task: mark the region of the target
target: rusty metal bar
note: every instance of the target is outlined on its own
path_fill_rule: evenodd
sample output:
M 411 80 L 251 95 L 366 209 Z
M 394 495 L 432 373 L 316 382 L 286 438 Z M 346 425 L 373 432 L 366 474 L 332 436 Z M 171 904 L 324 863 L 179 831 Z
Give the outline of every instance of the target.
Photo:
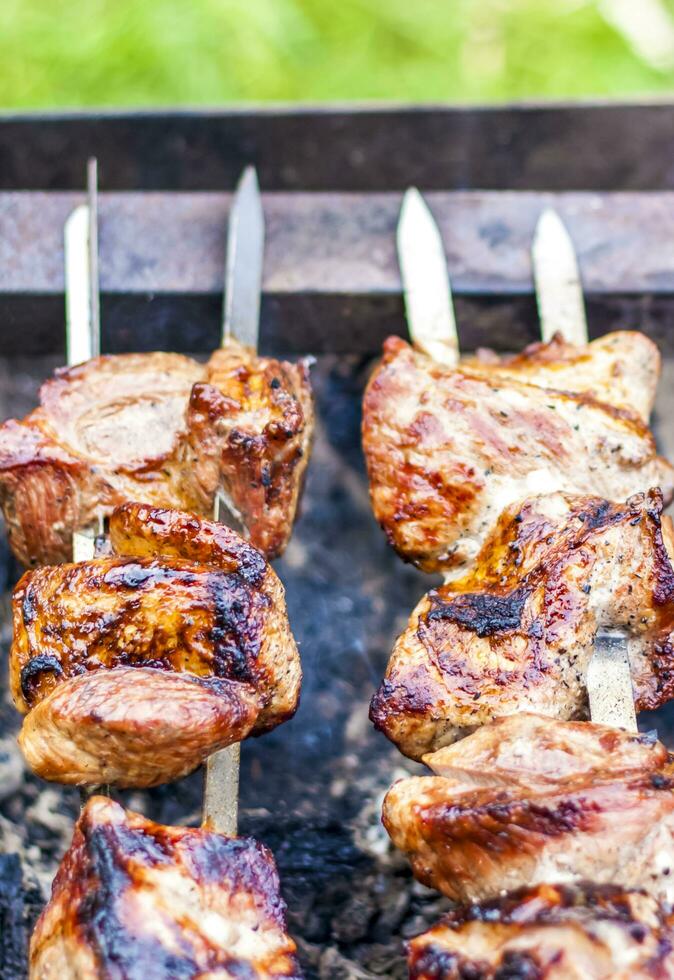
M 614 327 L 637 327 L 657 339 L 666 354 L 674 352 L 674 332 L 669 328 L 674 314 L 674 193 L 560 194 L 517 192 L 447 192 L 426 195 L 442 234 L 456 302 L 461 349 L 487 343 L 500 348 L 515 348 L 538 336 L 529 249 L 538 217 L 545 207 L 555 207 L 569 229 L 578 250 L 592 335 Z M 405 333 L 400 277 L 395 250 L 395 227 L 401 194 L 271 194 L 264 195 L 267 235 L 260 344 L 263 351 L 374 353 L 387 332 Z M 166 348 L 193 352 L 218 346 L 224 252 L 223 227 L 231 200 L 228 194 L 101 194 L 100 211 L 101 297 L 104 313 L 103 348 L 109 351 Z M 57 352 L 62 342 L 63 266 L 62 224 L 69 211 L 84 198 L 76 193 L 0 193 L 0 323 L 0 354 Z

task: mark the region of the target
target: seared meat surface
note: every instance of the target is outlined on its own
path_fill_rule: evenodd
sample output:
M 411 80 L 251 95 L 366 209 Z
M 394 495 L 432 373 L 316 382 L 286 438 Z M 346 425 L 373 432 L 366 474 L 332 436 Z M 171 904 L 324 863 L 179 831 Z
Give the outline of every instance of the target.
M 483 364 L 452 369 L 439 365 L 398 338 L 390 338 L 384 346 L 384 357 L 368 384 L 363 404 L 363 438 L 374 514 L 400 555 L 428 571 L 455 572 L 474 560 L 501 512 L 516 501 L 537 493 L 559 491 L 577 494 L 593 494 L 616 502 L 658 485 L 669 503 L 674 485 L 674 469 L 656 454 L 652 435 L 639 414 L 600 400 L 584 391 L 563 391 L 522 381 L 514 365 L 494 369 Z M 609 398 L 611 385 L 598 385 L 604 398 Z M 570 368 L 563 381 L 569 384 L 576 372 Z M 542 376 L 520 372 L 532 382 Z M 586 384 L 592 383 L 591 369 L 586 367 Z M 622 386 L 615 384 L 622 405 Z
M 104 356 L 58 372 L 40 388 L 40 406 L 22 421 L 9 420 L 0 427 L 0 500 L 14 553 L 26 566 L 67 561 L 72 555 L 72 533 L 93 524 L 123 502 L 138 500 L 156 506 L 184 509 L 211 517 L 216 491 L 221 488 L 251 542 L 271 558 L 284 550 L 294 521 L 313 429 L 313 410 L 306 362 L 295 365 L 259 356 L 234 342 L 214 353 L 206 366 L 176 354 L 158 353 Z
M 194 466 L 194 477 L 201 499 L 201 511 L 210 514 L 217 489 L 221 487 L 233 513 L 238 516 L 252 543 L 270 558 L 281 554 L 289 540 L 309 457 L 314 423 L 313 406 L 307 361 L 294 364 L 256 356 L 253 352 L 236 344 L 229 344 L 212 354 L 204 383 L 194 386 L 188 410 L 189 447 L 185 464 Z
M 288 623 L 283 588 L 277 576 L 258 552 L 227 527 L 184 513 L 129 503 L 111 516 L 111 539 L 118 553 L 81 563 L 42 567 L 24 574 L 13 595 L 14 632 L 10 669 L 12 692 L 17 708 L 27 714 L 19 741 L 32 769 L 45 778 L 80 784 L 114 783 L 124 786 L 148 786 L 180 776 L 197 767 L 209 754 L 249 734 L 265 732 L 293 715 L 297 705 L 301 675 L 298 652 Z
M 502 980 L 518 978 L 536 980 L 662 980 L 674 977 L 674 922 L 671 915 L 653 898 L 640 891 L 627 891 L 615 886 L 599 886 L 586 883 L 580 886 L 542 885 L 491 901 L 450 912 L 439 924 L 408 944 L 410 980 Z
M 568 343 L 559 332 L 548 342 L 535 342 L 516 355 L 499 356 L 488 350 L 478 351 L 476 356 L 462 359 L 461 366 L 467 369 L 488 373 L 492 377 L 511 377 L 545 388 L 586 394 L 597 400 L 617 408 L 635 412 L 647 423 L 652 412 L 661 368 L 661 359 L 657 346 L 640 331 L 617 331 L 605 335 L 584 346 Z
M 640 888 L 662 901 L 674 900 L 674 765 L 666 749 L 653 736 L 632 734 L 590 723 L 562 722 L 523 713 L 486 726 L 461 742 L 426 756 L 424 761 L 438 775 L 407 778 L 395 783 L 384 800 L 383 821 L 395 845 L 407 854 L 419 880 L 459 902 L 481 901 L 521 887 L 546 883 L 571 883 L 583 880 Z
M 674 541 L 670 518 L 661 516 L 662 500 L 658 490 L 617 505 L 598 498 L 553 494 L 528 499 L 506 509 L 485 541 L 471 573 L 427 593 L 412 614 L 408 626 L 396 642 L 384 680 L 371 704 L 372 721 L 407 755 L 416 759 L 498 717 L 532 710 L 558 719 L 588 718 L 586 676 L 597 628 L 620 629 L 627 635 L 636 709 L 655 708 L 674 697 L 674 568 Z
M 86 804 L 76 826 L 71 847 L 65 855 L 52 887 L 52 897 L 37 923 L 30 945 L 30 979 L 37 980 L 199 980 L 206 977 L 220 980 L 276 980 L 301 977 L 294 943 L 286 931 L 285 910 L 273 857 L 267 849 L 250 838 L 230 838 L 202 829 L 161 826 L 102 797 L 94 797 Z

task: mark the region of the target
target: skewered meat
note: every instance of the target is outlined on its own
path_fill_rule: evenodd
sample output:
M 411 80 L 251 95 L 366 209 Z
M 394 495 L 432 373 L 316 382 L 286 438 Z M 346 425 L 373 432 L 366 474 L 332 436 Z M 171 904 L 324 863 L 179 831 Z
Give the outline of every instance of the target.
M 456 570 L 474 559 L 501 512 L 516 501 L 537 493 L 558 491 L 599 496 L 616 501 L 658 485 L 669 503 L 674 485 L 674 469 L 656 454 L 652 435 L 639 415 L 597 400 L 587 393 L 571 393 L 522 382 L 511 365 L 503 368 L 445 368 L 396 337 L 385 343 L 383 360 L 373 374 L 364 397 L 363 436 L 374 513 L 398 553 L 427 571 Z M 589 366 L 578 373 L 579 383 L 590 384 L 594 373 Z M 603 381 L 597 386 L 608 399 L 611 386 Z M 543 376 L 521 368 L 522 375 L 534 380 Z M 624 385 L 616 384 L 618 403 L 622 403 Z M 602 353 L 600 377 L 604 379 L 606 358 Z M 568 384 L 574 371 L 563 372 Z
M 657 346 L 640 331 L 617 331 L 605 335 L 582 347 L 567 342 L 559 332 L 548 342 L 535 342 L 516 355 L 499 356 L 488 350 L 478 351 L 477 356 L 463 358 L 461 368 L 483 372 L 493 377 L 513 377 L 530 384 L 559 391 L 570 391 L 586 394 L 613 407 L 637 413 L 647 424 L 653 409 L 662 362 Z
M 158 825 L 100 796 L 89 800 L 76 825 L 73 841 L 54 880 L 51 899 L 38 921 L 30 946 L 30 980 L 102 980 L 105 976 L 122 980 L 175 980 L 193 978 L 272 980 L 301 977 L 295 953 L 297 948 L 286 932 L 285 910 L 273 857 L 267 849 L 250 838 L 228 838 L 208 830 Z
M 372 701 L 371 716 L 375 724 L 407 755 L 415 759 L 498 717 L 528 710 L 562 719 L 588 717 L 586 676 L 597 628 L 618 628 L 627 635 L 636 709 L 659 707 L 674 696 L 674 538 L 670 518 L 661 516 L 662 499 L 658 490 L 617 505 L 598 498 L 555 494 L 531 498 L 506 509 L 487 538 L 471 573 L 427 593 L 413 612 L 408 625 L 397 641 L 383 682 Z
M 283 586 L 260 554 L 229 528 L 185 513 L 128 503 L 111 515 L 111 540 L 118 553 L 81 563 L 42 567 L 24 574 L 13 596 L 14 633 L 10 672 L 14 702 L 26 716 L 19 741 L 30 767 L 42 777 L 65 783 L 147 786 L 178 777 L 196 768 L 209 754 L 252 733 L 262 734 L 293 715 L 297 705 L 301 675 L 298 653 L 287 619 Z
M 233 512 L 253 544 L 271 558 L 283 550 L 290 535 L 307 460 L 313 425 L 313 410 L 306 362 L 295 365 L 257 356 L 234 341 L 214 353 L 206 366 L 176 354 L 157 353 L 104 356 L 58 372 L 40 388 L 40 406 L 22 421 L 9 420 L 0 427 L 0 499 L 13 551 L 26 566 L 70 560 L 72 533 L 94 524 L 127 500 L 140 500 L 155 506 L 179 508 L 210 517 L 217 489 L 221 487 Z
M 524 886 L 585 880 L 642 888 L 660 900 L 674 900 L 674 764 L 666 749 L 651 736 L 631 734 L 591 723 L 558 722 L 538 716 L 520 715 L 486 726 L 460 743 L 426 756 L 424 760 L 437 775 L 402 779 L 389 790 L 384 802 L 383 821 L 395 845 L 408 854 L 416 877 L 453 899 L 464 902 L 481 901 Z
M 657 901 L 640 891 L 624 891 L 618 887 L 585 885 L 575 887 L 543 885 L 479 905 L 452 911 L 444 917 L 441 923 L 408 944 L 410 980 L 504 980 L 511 978 L 539 980 L 661 980 L 674 977 L 674 921 Z

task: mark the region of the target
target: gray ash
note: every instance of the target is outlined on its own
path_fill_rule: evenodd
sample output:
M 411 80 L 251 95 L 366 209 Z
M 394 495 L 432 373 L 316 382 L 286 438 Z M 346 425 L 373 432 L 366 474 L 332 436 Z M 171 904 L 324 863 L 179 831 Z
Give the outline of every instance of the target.
M 307 977 L 334 980 L 407 977 L 401 943 L 436 922 L 449 903 L 413 881 L 405 860 L 391 849 L 379 820 L 381 797 L 395 777 L 421 769 L 406 760 L 368 723 L 368 700 L 380 682 L 393 642 L 419 597 L 437 581 L 404 565 L 388 547 L 371 514 L 360 446 L 360 399 L 368 365 L 354 360 L 322 358 L 313 371 L 319 411 L 319 431 L 310 468 L 302 515 L 284 559 L 276 566 L 286 586 L 291 622 L 300 646 L 305 676 L 300 710 L 295 719 L 263 738 L 246 741 L 242 754 L 241 833 L 254 835 L 273 848 L 280 870 L 291 931 L 299 945 Z M 6 980 L 25 978 L 25 943 L 32 923 L 48 893 L 50 881 L 69 841 L 79 802 L 77 791 L 41 782 L 24 772 L 13 737 L 20 724 L 4 684 L 0 711 L 0 853 L 0 974 Z M 127 805 L 165 823 L 199 823 L 203 777 L 198 773 L 178 783 L 147 792 L 127 792 L 119 796 Z M 50 365 L 35 362 L 0 366 L 0 413 L 21 415 L 32 406 L 37 381 L 48 373 Z M 18 570 L 0 536 L 0 583 L 5 589 L 17 578 Z M 672 710 L 643 720 L 667 739 L 674 719 Z M 11 631 L 5 596 L 0 625 L 5 666 Z

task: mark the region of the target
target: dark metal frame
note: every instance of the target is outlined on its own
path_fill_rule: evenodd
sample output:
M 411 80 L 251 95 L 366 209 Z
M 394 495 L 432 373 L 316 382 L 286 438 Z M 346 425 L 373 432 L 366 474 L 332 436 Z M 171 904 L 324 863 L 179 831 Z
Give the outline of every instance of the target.
M 99 158 L 101 190 L 101 264 L 104 346 L 109 351 L 164 348 L 202 352 L 217 344 L 228 193 L 247 162 L 258 168 L 269 226 L 261 334 L 262 350 L 375 353 L 386 334 L 406 332 L 393 239 L 400 192 L 413 183 L 426 192 L 441 227 L 450 264 L 463 346 L 517 347 L 537 334 L 528 250 L 535 220 L 543 205 L 552 203 L 564 214 L 579 252 L 593 332 L 601 333 L 611 326 L 639 327 L 673 352 L 674 336 L 667 326 L 674 309 L 674 195 L 674 104 L 625 105 L 380 108 L 72 114 L 0 117 L 0 355 L 60 352 L 63 332 L 62 223 L 82 187 L 86 160 L 93 153 Z

